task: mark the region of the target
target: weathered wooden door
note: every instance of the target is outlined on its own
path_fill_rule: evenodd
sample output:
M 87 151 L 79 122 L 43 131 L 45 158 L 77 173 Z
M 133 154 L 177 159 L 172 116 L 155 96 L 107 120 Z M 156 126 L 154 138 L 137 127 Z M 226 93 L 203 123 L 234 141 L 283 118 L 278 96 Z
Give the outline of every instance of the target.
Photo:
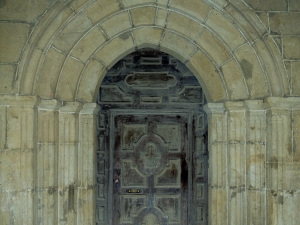
M 113 174 L 113 224 L 128 225 L 177 225 L 188 224 L 189 196 L 189 179 L 191 179 L 191 169 L 190 156 L 188 142 L 188 114 L 165 114 L 157 115 L 146 113 L 148 114 L 136 114 L 116 115 L 114 118 L 114 132 L 113 139 L 114 151 Z
M 144 49 L 128 55 L 113 66 L 103 80 L 99 90 L 98 103 L 102 106 L 99 114 L 97 164 L 97 197 L 96 201 L 97 211 L 97 225 L 151 225 L 207 225 L 207 212 L 208 187 L 207 182 L 208 154 L 206 145 L 207 135 L 207 124 L 203 106 L 206 102 L 204 94 L 198 80 L 186 67 L 183 63 L 168 54 L 151 49 Z

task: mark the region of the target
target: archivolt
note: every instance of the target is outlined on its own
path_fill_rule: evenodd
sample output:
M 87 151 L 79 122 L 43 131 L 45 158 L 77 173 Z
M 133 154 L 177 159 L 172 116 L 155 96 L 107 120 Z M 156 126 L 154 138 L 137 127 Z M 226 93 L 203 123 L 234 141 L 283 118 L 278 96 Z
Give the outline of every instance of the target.
M 287 79 L 279 52 L 272 39 L 268 37 L 266 29 L 256 16 L 237 0 L 233 4 L 225 1 L 208 0 L 204 1 L 195 0 L 145 1 L 147 0 L 131 1 L 78 0 L 68 4 L 57 2 L 50 11 L 45 14 L 34 29 L 26 47 L 19 70 L 19 82 L 16 88 L 20 94 L 38 95 L 46 99 L 56 98 L 65 101 L 75 101 L 90 102 L 95 101 L 98 88 L 107 71 L 116 62 L 124 56 L 140 48 L 147 47 L 158 49 L 172 55 L 185 63 L 199 80 L 209 102 L 221 102 L 227 100 L 258 99 L 268 96 L 283 96 L 288 93 Z

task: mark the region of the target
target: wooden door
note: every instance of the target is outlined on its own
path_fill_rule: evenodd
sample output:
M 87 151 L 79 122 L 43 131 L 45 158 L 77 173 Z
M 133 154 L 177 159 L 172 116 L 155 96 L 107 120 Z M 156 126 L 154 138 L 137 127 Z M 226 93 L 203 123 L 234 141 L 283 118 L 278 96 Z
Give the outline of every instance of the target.
M 176 225 L 189 224 L 188 220 L 189 202 L 189 193 L 191 189 L 191 169 L 190 156 L 188 142 L 188 131 L 189 127 L 187 114 L 165 114 L 157 115 L 147 113 L 143 114 L 137 114 L 117 115 L 113 117 L 114 122 L 113 139 L 112 144 L 114 157 L 112 176 L 113 180 L 112 184 L 113 188 L 113 224 L 128 225 Z

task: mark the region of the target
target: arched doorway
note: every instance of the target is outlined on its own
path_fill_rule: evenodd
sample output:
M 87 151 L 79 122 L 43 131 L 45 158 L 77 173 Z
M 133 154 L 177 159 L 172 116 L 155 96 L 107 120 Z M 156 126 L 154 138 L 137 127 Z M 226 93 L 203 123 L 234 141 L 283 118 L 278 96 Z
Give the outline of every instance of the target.
M 98 103 L 102 106 L 99 115 L 98 138 L 99 142 L 97 162 L 98 169 L 97 180 L 97 224 L 103 224 L 207 224 L 208 204 L 207 171 L 208 167 L 207 140 L 207 124 L 203 106 L 206 102 L 204 94 L 198 81 L 185 65 L 175 58 L 165 53 L 150 49 L 143 49 L 126 56 L 113 66 L 103 79 L 99 92 Z

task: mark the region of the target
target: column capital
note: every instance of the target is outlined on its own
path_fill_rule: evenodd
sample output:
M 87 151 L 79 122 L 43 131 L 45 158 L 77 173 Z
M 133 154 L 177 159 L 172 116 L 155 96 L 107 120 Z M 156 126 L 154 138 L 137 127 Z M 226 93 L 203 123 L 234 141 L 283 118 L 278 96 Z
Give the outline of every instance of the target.
M 266 107 L 263 101 L 264 100 L 246 100 L 245 99 L 244 104 L 246 108 L 247 109 L 253 111 L 265 111 L 266 109 Z
M 243 111 L 245 110 L 245 106 L 243 101 L 226 101 L 224 104 L 226 110 L 230 112 L 233 111 Z
M 82 105 L 84 105 L 80 102 L 67 102 L 66 104 L 59 109 L 59 112 L 63 114 L 66 113 L 77 113 L 82 109 Z
M 98 114 L 99 110 L 100 112 L 101 107 L 96 103 L 85 103 L 83 106 L 83 107 L 79 113 L 81 114 L 79 115 L 87 115 Z
M 40 104 L 38 105 L 38 109 L 40 110 L 49 111 L 47 110 L 51 111 L 58 110 L 62 105 L 61 101 L 60 101 L 56 99 L 53 99 L 49 100 L 41 100 Z
M 206 113 L 209 114 L 225 114 L 226 109 L 225 111 L 224 104 L 222 103 L 207 103 L 203 108 Z

